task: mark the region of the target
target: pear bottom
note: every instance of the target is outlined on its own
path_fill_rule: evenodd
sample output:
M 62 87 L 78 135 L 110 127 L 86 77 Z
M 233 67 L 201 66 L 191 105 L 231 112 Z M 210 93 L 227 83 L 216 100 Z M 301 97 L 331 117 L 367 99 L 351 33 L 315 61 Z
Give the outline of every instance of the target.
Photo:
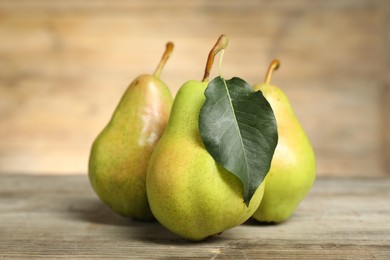
M 147 176 L 147 193 L 150 206 L 153 213 L 157 220 L 170 231 L 188 240 L 199 241 L 239 225 L 249 219 L 258 207 L 265 191 L 263 183 L 257 189 L 248 206 L 244 203 L 242 184 L 238 178 L 218 165 L 204 148 L 199 141 L 195 142 L 191 139 L 181 138 L 169 138 L 165 137 L 159 142 L 154 151 L 150 161 Z
M 297 182 L 294 177 L 298 177 L 293 175 L 289 178 L 283 174 L 270 172 L 264 181 L 265 185 L 264 195 L 259 207 L 255 212 L 252 217 L 260 222 L 273 223 L 281 223 L 289 219 L 309 191 L 311 186 L 312 181 L 304 182 Z
M 145 183 L 141 183 L 140 181 L 136 180 L 132 182 L 127 180 L 122 182 L 120 178 L 116 179 L 114 178 L 118 176 L 106 176 L 95 179 L 90 178 L 95 192 L 104 204 L 112 210 L 123 217 L 140 221 L 151 221 L 156 220 L 150 210 L 146 196 L 145 187 Z M 133 180 L 133 178 L 129 178 L 127 179 Z

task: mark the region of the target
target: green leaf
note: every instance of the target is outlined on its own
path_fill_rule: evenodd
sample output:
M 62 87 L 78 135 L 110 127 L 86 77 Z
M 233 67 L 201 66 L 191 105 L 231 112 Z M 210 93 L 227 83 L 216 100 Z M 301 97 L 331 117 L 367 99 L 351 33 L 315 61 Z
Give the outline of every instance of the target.
M 206 148 L 218 164 L 222 166 L 241 180 L 243 185 L 243 199 L 248 206 L 249 202 L 257 188 L 261 184 L 269 170 L 272 158 L 278 141 L 277 124 L 271 106 L 260 91 L 254 92 L 251 86 L 242 79 L 236 77 L 225 81 L 222 77 L 217 77 L 209 83 L 205 91 L 206 100 L 200 112 L 199 119 L 199 125 L 201 137 Z

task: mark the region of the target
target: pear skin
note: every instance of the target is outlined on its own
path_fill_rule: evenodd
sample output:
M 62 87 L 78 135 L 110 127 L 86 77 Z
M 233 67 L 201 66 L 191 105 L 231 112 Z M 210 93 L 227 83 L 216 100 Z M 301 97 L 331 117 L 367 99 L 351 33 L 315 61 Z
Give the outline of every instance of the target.
M 252 217 L 261 222 L 270 222 L 279 223 L 288 219 L 294 212 L 299 204 L 304 198 L 310 190 L 315 180 L 316 170 L 316 164 L 314 152 L 307 136 L 304 130 L 298 120 L 285 93 L 279 88 L 269 83 L 272 71 L 279 66 L 279 61 L 274 61 L 271 65 L 268 71 L 265 83 L 258 84 L 253 87 L 255 91 L 260 90 L 270 104 L 274 112 L 278 127 L 279 140 L 271 163 L 271 167 L 265 179 L 265 187 L 264 196 L 259 207 Z
M 89 178 L 92 186 L 101 200 L 114 211 L 123 216 L 130 217 L 140 220 L 150 220 L 154 218 L 150 210 L 146 193 L 146 173 L 148 162 L 154 147 L 165 129 L 167 124 L 173 100 L 171 93 L 167 85 L 159 79 L 162 67 L 173 48 L 172 43 L 168 43 L 166 51 L 154 75 L 142 75 L 136 78 L 127 88 L 114 112 L 110 121 L 93 143 L 90 155 L 89 166 Z
M 252 215 L 259 205 L 264 191 L 263 184 L 258 188 L 250 202 L 248 208 L 243 199 L 243 189 L 242 184 L 238 178 L 218 165 L 205 148 L 199 132 L 198 119 L 200 110 L 205 100 L 204 92 L 208 82 L 189 81 L 181 87 L 175 98 L 167 128 L 154 150 L 149 163 L 147 178 L 147 193 L 151 209 L 154 215 L 161 224 L 174 233 L 189 240 L 201 240 L 243 223 Z
M 215 54 L 227 46 L 227 40 L 223 34 L 209 54 L 203 81 L 188 81 L 180 88 L 175 98 L 167 128 L 155 148 L 149 163 L 146 182 L 148 200 L 152 211 L 157 220 L 170 231 L 188 240 L 199 241 L 241 224 L 249 218 L 259 206 L 264 190 L 263 184 L 257 189 L 248 206 L 244 203 L 243 194 L 243 185 L 238 178 L 218 165 L 205 148 L 199 132 L 199 113 L 205 101 L 204 92 L 206 88 L 209 74 Z

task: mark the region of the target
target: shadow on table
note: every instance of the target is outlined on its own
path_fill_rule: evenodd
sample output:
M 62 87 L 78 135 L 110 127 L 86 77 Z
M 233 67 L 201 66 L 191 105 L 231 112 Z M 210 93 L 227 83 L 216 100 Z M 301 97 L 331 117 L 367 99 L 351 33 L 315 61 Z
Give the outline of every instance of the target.
M 85 198 L 84 200 L 80 199 L 76 202 L 72 202 L 68 209 L 69 214 L 72 218 L 80 220 L 97 224 L 107 225 L 122 226 L 129 226 L 130 220 L 122 217 L 118 215 L 110 209 L 97 199 L 93 198 L 87 199 Z
M 121 230 L 115 234 L 117 234 L 126 239 L 143 241 L 144 242 L 165 245 L 173 245 L 177 246 L 182 245 L 188 245 L 192 244 L 197 245 L 201 243 L 211 243 L 214 241 L 218 241 L 218 237 L 211 237 L 202 242 L 198 242 L 196 243 L 187 241 L 172 233 L 163 227 L 157 220 L 149 221 L 140 221 L 133 219 L 123 217 L 114 212 L 96 198 L 83 198 L 85 199 L 78 198 L 77 201 L 70 201 L 67 212 L 69 217 L 75 220 L 83 221 L 92 224 L 103 225 L 102 229 L 107 229 L 111 232 L 116 232 L 116 230 Z
M 249 219 L 241 225 L 250 226 L 254 226 L 258 227 L 256 226 L 267 227 L 272 227 L 280 225 L 281 224 L 270 222 L 260 222 L 252 218 Z

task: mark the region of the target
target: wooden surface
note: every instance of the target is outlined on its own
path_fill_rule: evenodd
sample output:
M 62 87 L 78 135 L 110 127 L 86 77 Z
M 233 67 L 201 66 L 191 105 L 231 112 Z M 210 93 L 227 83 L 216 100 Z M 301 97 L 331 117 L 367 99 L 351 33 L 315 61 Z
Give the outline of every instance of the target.
M 152 72 L 161 56 L 165 44 L 169 39 L 175 42 L 176 48 L 161 77 L 175 93 L 181 84 L 190 79 L 200 79 L 208 52 L 221 33 L 226 33 L 231 40 L 225 54 L 223 71 L 225 77 L 240 76 L 252 84 L 261 81 L 270 60 L 278 57 L 283 64 L 274 77 L 274 82 L 286 91 L 314 147 L 318 160 L 318 174 L 344 176 L 384 176 L 390 174 L 390 115 L 389 111 L 390 97 L 390 0 L 298 0 L 294 1 L 230 0 L 211 1 L 195 0 L 190 1 L 170 0 L 101 1 L 0 0 L 0 173 L 45 173 L 49 174 L 86 172 L 89 151 L 92 141 L 108 121 L 117 103 L 129 82 L 139 74 Z M 218 74 L 214 69 L 212 76 Z
M 260 225 L 252 221 L 227 231 L 221 235 L 199 243 L 187 242 L 165 230 L 162 226 L 155 222 L 145 223 L 129 220 L 118 216 L 101 203 L 91 189 L 86 176 L 11 175 L 0 174 L 0 259 L 14 258 L 20 259 L 45 258 L 100 259 L 98 258 L 167 259 L 199 258 L 204 259 L 262 259 L 266 258 L 313 259 L 390 259 L 390 178 L 322 178 L 318 179 L 310 194 L 301 204 L 291 219 L 281 225 Z

